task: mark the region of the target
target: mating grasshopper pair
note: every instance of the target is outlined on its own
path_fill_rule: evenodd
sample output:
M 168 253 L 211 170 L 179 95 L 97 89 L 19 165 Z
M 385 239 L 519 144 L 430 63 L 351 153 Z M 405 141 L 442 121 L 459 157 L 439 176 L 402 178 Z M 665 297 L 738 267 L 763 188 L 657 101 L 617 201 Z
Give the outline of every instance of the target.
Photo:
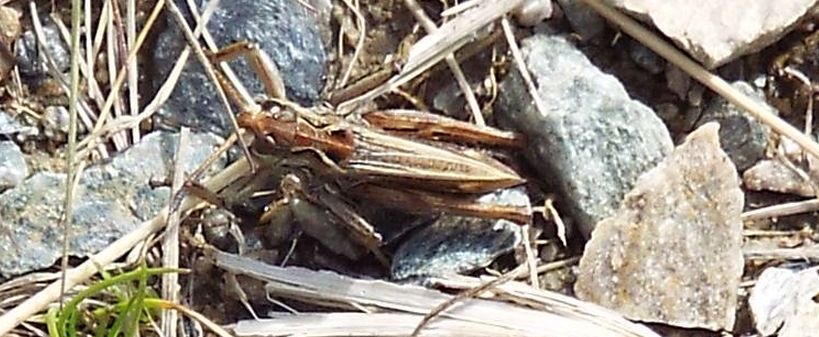
M 272 204 L 262 219 L 298 220 L 307 234 L 316 238 L 335 252 L 356 260 L 363 252 L 339 243 L 337 238 L 340 234 L 354 240 L 386 262 L 380 250 L 381 237 L 349 202 L 351 198 L 413 213 L 440 213 L 487 218 L 507 219 L 520 223 L 531 222 L 530 207 L 480 203 L 476 200 L 487 193 L 523 184 L 524 180 L 514 171 L 491 156 L 466 146 L 521 147 L 521 138 L 516 134 L 423 112 L 404 110 L 375 111 L 342 116 L 323 108 L 304 108 L 286 100 L 285 90 L 274 64 L 253 43 L 239 42 L 211 55 L 211 62 L 216 64 L 240 56 L 246 57 L 263 83 L 269 98 L 261 104 L 245 101 L 219 70 L 217 77 L 226 94 L 241 108 L 237 120 L 239 126 L 250 131 L 256 137 L 251 146 L 255 161 L 286 168 L 287 173 L 281 184 L 282 199 Z M 340 224 L 336 228 L 327 224 Z

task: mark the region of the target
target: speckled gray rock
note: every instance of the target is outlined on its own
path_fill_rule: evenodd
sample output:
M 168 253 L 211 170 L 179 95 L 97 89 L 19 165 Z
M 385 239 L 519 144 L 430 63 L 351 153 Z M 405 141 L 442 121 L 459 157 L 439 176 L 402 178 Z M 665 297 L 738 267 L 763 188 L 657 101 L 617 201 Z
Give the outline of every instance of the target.
M 563 11 L 573 30 L 579 34 L 584 40 L 589 40 L 593 39 L 602 33 L 606 27 L 604 19 L 598 15 L 595 11 L 580 1 L 578 0 L 557 0 L 558 3 Z
M 521 241 L 520 226 L 509 221 L 444 215 L 428 226 L 413 232 L 409 238 L 400 245 L 393 257 L 391 269 L 392 278 L 398 280 L 422 276 L 443 276 L 471 271 L 488 265 L 501 255 L 511 252 Z M 480 201 L 504 204 L 519 205 L 529 207 L 530 203 L 523 187 L 499 191 L 482 197 Z
M 13 141 L 4 141 L 0 140 L 0 191 L 16 186 L 28 176 L 29 172 L 24 156 L 19 147 Z
M 736 106 L 728 102 L 724 98 L 718 97 L 710 104 L 705 109 L 698 125 L 702 125 L 708 122 L 715 121 L 720 124 L 720 143 L 740 172 L 750 167 L 764 157 L 771 133 L 770 128 L 758 121 Z M 731 85 L 741 91 L 761 105 L 767 108 L 771 113 L 776 114 L 776 110 L 768 105 L 762 93 L 756 92 L 749 84 L 742 82 L 736 82 Z
M 562 37 L 537 35 L 523 41 L 523 55 L 545 109 L 544 114 L 538 112 L 519 74 L 515 71 L 503 81 L 497 106 L 499 117 L 528 137 L 530 146 L 527 154 L 530 161 L 537 169 L 544 181 L 553 185 L 561 193 L 584 235 L 588 236 L 596 223 L 614 212 L 626 192 L 630 190 L 640 174 L 651 168 L 672 150 L 673 144 L 668 132 L 660 119 L 645 105 L 630 99 L 621 83 L 592 65 L 584 55 Z
M 248 41 L 258 43 L 280 69 L 290 99 L 303 104 L 311 104 L 317 100 L 322 89 L 325 73 L 325 53 L 316 22 L 306 9 L 296 0 L 237 0 L 221 2 L 208 23 L 208 30 L 213 36 L 217 45 L 223 47 L 235 41 Z M 224 135 L 233 131 L 214 87 L 196 59 L 191 57 L 173 93 L 159 114 L 160 121 L 173 126 L 182 124 Z M 159 74 L 155 79 L 156 88 L 163 82 L 186 43 L 182 34 L 171 18 L 167 30 L 161 34 L 154 49 L 153 60 Z M 243 84 L 254 93 L 263 94 L 262 87 L 249 65 L 243 59 L 231 63 L 231 67 L 239 76 Z M 187 6 L 184 1 L 176 0 L 184 10 Z
M 178 138 L 175 133 L 157 132 L 148 135 L 139 143 L 107 163 L 90 167 L 84 171 L 77 188 L 74 207 L 74 219 L 71 230 L 71 256 L 85 256 L 94 253 L 131 230 L 139 223 L 152 217 L 167 203 L 169 193 L 162 190 L 146 191 L 150 179 L 166 179 L 171 173 Z M 42 172 L 31 177 L 16 187 L 0 195 L 0 276 L 7 277 L 50 266 L 60 257 L 61 251 L 62 228 L 59 226 L 66 180 L 65 174 Z M 183 167 L 189 173 L 209 156 L 222 140 L 218 137 L 208 134 L 192 134 Z M 224 167 L 224 160 L 219 160 L 214 167 Z
M 642 0 L 606 0 L 611 4 L 654 24 L 658 30 L 673 40 L 677 45 L 686 50 L 695 58 L 710 68 L 715 68 L 740 56 L 757 51 L 776 41 L 790 31 L 816 4 L 816 0 L 771 1 L 765 0 L 734 0 L 712 1 L 681 0 L 667 1 Z
M 575 290 L 578 297 L 615 310 L 632 319 L 690 328 L 695 327 L 716 330 L 732 330 L 735 320 L 738 288 L 744 264 L 741 248 L 742 240 L 742 222 L 740 217 L 744 200 L 737 172 L 725 153 L 719 148 L 717 123 L 709 123 L 696 130 L 667 158 L 656 167 L 640 177 L 634 189 L 627 194 L 620 209 L 611 217 L 599 223 L 586 247 L 581 260 Z
M 26 30 L 21 36 L 16 43 L 15 50 L 15 56 L 19 70 L 22 76 L 32 78 L 37 80 L 48 74 L 46 63 L 42 62 L 38 48 L 35 32 L 32 30 Z M 61 38 L 58 28 L 49 19 L 43 19 L 43 33 L 45 41 L 45 48 L 54 61 L 57 69 L 61 72 L 68 71 L 70 64 L 70 55 L 68 47 Z M 41 16 L 42 19 L 47 16 Z

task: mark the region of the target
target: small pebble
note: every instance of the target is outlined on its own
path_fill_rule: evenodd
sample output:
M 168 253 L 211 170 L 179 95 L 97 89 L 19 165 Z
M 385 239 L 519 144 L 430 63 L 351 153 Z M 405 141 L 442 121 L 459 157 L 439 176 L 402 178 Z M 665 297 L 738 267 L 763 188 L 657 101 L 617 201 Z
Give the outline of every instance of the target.
M 28 176 L 29 172 L 24 156 L 19 147 L 13 141 L 0 141 L 0 192 L 9 188 L 12 188 L 20 183 Z

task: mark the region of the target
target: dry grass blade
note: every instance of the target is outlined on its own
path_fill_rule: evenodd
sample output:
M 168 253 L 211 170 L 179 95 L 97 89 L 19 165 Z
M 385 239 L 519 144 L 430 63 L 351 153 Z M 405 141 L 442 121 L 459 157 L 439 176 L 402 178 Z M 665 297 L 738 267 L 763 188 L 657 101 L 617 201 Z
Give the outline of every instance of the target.
M 142 241 L 151 234 L 156 232 L 165 226 L 169 210 L 166 208 L 154 218 L 141 224 L 134 230 L 122 237 L 75 268 L 68 271 L 66 277 L 66 289 L 86 280 L 99 271 L 99 266 L 104 266 L 119 258 L 129 251 L 133 246 Z M 60 293 L 61 282 L 56 281 L 24 302 L 0 316 L 0 336 L 6 335 L 13 328 L 57 299 Z M 240 159 L 219 173 L 202 183 L 207 188 L 211 190 L 220 190 L 237 179 L 249 173 L 249 165 L 245 159 Z M 200 203 L 198 199 L 191 197 L 185 197 L 180 208 L 180 212 L 185 212 L 193 208 Z
M 80 74 L 79 70 L 80 46 L 80 25 L 82 14 L 81 0 L 71 0 L 71 45 L 69 108 L 69 119 L 68 146 L 66 159 L 67 177 L 63 208 L 62 224 L 63 230 L 63 240 L 61 268 L 63 272 L 61 277 L 60 304 L 62 305 L 66 287 L 66 273 L 68 269 L 70 229 L 73 218 L 73 201 L 75 196 L 76 184 L 79 180 L 76 160 L 77 148 L 77 134 Z
M 604 4 L 599 0 L 582 0 L 602 16 L 606 18 L 619 27 L 625 32 L 694 78 L 720 95 L 733 104 L 741 108 L 754 117 L 786 137 L 791 139 L 812 155 L 819 158 L 819 145 L 812 139 L 756 102 L 733 87 L 723 79 L 711 73 L 678 50 L 643 27 L 634 20 L 622 13 Z
M 364 336 L 405 337 L 408 331 L 414 328 L 423 315 L 404 313 L 369 313 L 334 312 L 330 313 L 304 313 L 296 315 L 276 315 L 273 319 L 251 320 L 239 321 L 231 330 L 238 337 L 251 337 L 297 336 L 306 337 L 347 336 Z M 436 337 L 462 336 L 483 337 L 506 336 L 511 332 L 505 328 L 476 323 L 453 320 L 442 320 L 431 322 L 423 332 L 422 337 Z
M 473 8 L 441 26 L 436 32 L 429 34 L 417 42 L 411 49 L 406 63 L 399 74 L 393 77 L 387 82 L 365 94 L 340 104 L 338 108 L 343 112 L 350 111 L 361 103 L 393 90 L 413 79 L 423 72 L 436 64 L 471 40 L 471 36 L 479 29 L 498 19 L 519 6 L 524 0 L 497 1 L 493 0 L 483 0 Z
M 460 66 L 455 58 L 453 53 L 448 53 L 445 58 L 446 62 L 456 79 L 459 86 L 467 101 L 475 122 L 478 126 L 483 126 L 486 124 L 474 93 L 471 88 Z M 405 0 L 405 4 L 413 14 L 417 20 L 427 32 L 431 34 L 436 32 L 439 28 L 429 18 L 424 11 L 415 0 Z
M 183 163 L 186 157 L 185 149 L 189 148 L 190 130 L 186 127 L 182 127 L 180 131 L 174 163 L 171 192 L 167 207 L 170 211 L 168 222 L 162 244 L 162 263 L 163 267 L 175 269 L 179 268 L 179 233 L 180 211 L 178 205 L 179 198 L 178 197 L 184 181 L 184 168 Z M 162 298 L 172 303 L 178 303 L 179 297 L 178 273 L 167 273 L 162 275 L 162 285 L 161 292 Z M 164 335 L 170 337 L 176 337 L 176 332 L 177 318 L 176 311 L 170 310 L 164 310 L 161 317 L 161 326 Z
M 186 64 L 189 57 L 191 48 L 187 45 L 180 54 L 174 66 L 164 82 L 153 98 L 138 115 L 132 118 L 124 117 L 120 120 L 107 123 L 104 127 L 88 136 L 81 145 L 89 146 L 106 135 L 111 134 L 129 128 L 137 128 L 142 121 L 153 116 L 170 96 Z M 196 38 L 203 34 L 204 30 L 204 25 L 208 22 L 219 1 L 215 0 L 210 2 L 206 5 L 198 24 L 193 33 Z
M 423 316 L 436 306 L 455 297 L 438 291 L 411 285 L 401 285 L 384 281 L 356 279 L 324 271 L 313 271 L 296 267 L 281 268 L 265 264 L 251 259 L 211 250 L 216 265 L 231 272 L 247 275 L 268 282 L 267 289 L 272 295 L 293 298 L 301 301 L 344 308 L 371 307 Z M 528 289 L 533 294 L 540 294 L 543 303 L 540 310 L 501 301 L 469 298 L 461 302 L 454 308 L 442 313 L 437 322 L 449 320 L 485 325 L 486 329 L 502 329 L 506 336 L 658 336 L 646 328 L 629 322 L 610 310 L 563 295 L 535 289 L 521 283 L 521 288 Z M 410 334 L 409 328 L 404 334 Z
M 142 45 L 147 37 L 148 33 L 158 17 L 165 0 L 158 0 L 140 32 L 132 49 L 129 50 L 126 61 L 117 74 L 116 78 L 111 87 L 110 92 L 100 113 L 99 118 L 90 133 L 79 145 L 86 146 L 90 143 L 95 144 L 95 138 L 100 136 L 100 131 L 106 123 L 109 117 L 111 108 L 119 96 L 119 91 L 124 83 L 127 71 L 124 69 L 129 64 L 136 61 L 136 56 Z

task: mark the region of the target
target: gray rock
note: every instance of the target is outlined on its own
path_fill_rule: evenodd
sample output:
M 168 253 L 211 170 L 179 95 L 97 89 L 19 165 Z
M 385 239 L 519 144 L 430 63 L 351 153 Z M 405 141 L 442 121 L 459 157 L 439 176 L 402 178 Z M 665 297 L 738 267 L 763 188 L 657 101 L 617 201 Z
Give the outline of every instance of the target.
M 793 311 L 789 312 L 782 328 L 778 334 L 782 337 L 806 337 L 819 335 L 819 307 L 816 297 L 819 292 L 819 269 L 815 268 L 810 268 L 797 274 L 795 289 L 791 289 L 794 303 Z
M 294 0 L 237 0 L 222 2 L 208 22 L 208 31 L 213 35 L 217 45 L 223 47 L 235 41 L 248 41 L 258 43 L 280 69 L 290 99 L 303 104 L 311 104 L 317 100 L 322 89 L 325 73 L 325 53 L 315 20 L 299 2 Z M 185 125 L 206 130 L 224 136 L 233 130 L 219 99 L 215 88 L 195 58 L 191 56 L 173 93 L 159 114 L 163 123 L 170 125 Z M 159 75 L 154 77 L 157 88 L 164 81 L 186 42 L 176 23 L 171 19 L 166 30 L 159 37 L 152 57 Z M 229 63 L 245 86 L 254 93 L 263 93 L 262 86 L 248 64 L 243 59 Z M 184 1 L 177 0 L 181 8 L 188 8 Z
M 523 40 L 522 51 L 540 98 L 546 110 L 543 115 L 538 112 L 518 72 L 510 74 L 502 83 L 497 107 L 499 117 L 527 136 L 530 144 L 527 156 L 546 182 L 552 184 L 565 199 L 583 234 L 587 236 L 598 221 L 613 214 L 626 192 L 630 190 L 640 174 L 652 167 L 671 151 L 673 146 L 668 132 L 662 122 L 649 108 L 638 102 L 630 99 L 621 83 L 593 66 L 585 56 L 563 38 L 539 35 Z
M 24 32 L 18 40 L 15 49 L 15 56 L 18 68 L 22 76 L 32 78 L 38 80 L 47 75 L 47 65 L 42 61 L 35 33 L 32 29 Z M 62 39 L 58 28 L 48 19 L 43 19 L 43 33 L 46 44 L 44 47 L 55 63 L 57 70 L 61 72 L 68 71 L 70 64 L 70 51 L 68 47 Z M 42 19 L 47 16 L 41 16 Z
M 37 133 L 37 129 L 32 127 L 28 127 L 21 124 L 15 119 L 4 111 L 0 109 L 0 136 L 9 137 L 18 134 L 24 134 L 28 135 Z
M 83 257 L 94 253 L 131 230 L 141 222 L 155 216 L 168 202 L 168 189 L 148 190 L 149 179 L 167 179 L 171 172 L 178 136 L 171 133 L 157 132 L 148 135 L 139 143 L 116 157 L 110 162 L 87 168 L 83 173 L 76 190 L 73 221 L 71 228 L 71 248 L 70 255 Z M 0 276 L 7 277 L 51 266 L 61 255 L 62 228 L 60 224 L 66 180 L 65 174 L 42 172 L 29 178 L 16 187 L 0 195 Z M 222 139 L 209 134 L 192 134 L 184 168 L 189 173 L 218 147 Z M 216 168 L 224 166 L 224 159 L 216 162 Z
M 746 188 L 753 191 L 769 191 L 792 194 L 807 197 L 815 196 L 812 184 L 807 178 L 799 174 L 792 168 L 778 160 L 764 160 L 760 161 L 752 167 L 746 170 L 743 174 L 743 183 Z
M 702 125 L 709 122 L 715 121 L 720 124 L 720 142 L 739 171 L 744 171 L 763 158 L 767 147 L 771 132 L 769 127 L 761 123 L 736 106 L 728 102 L 723 97 L 718 97 L 710 104 L 705 109 L 697 125 Z M 766 107 L 771 113 L 776 114 L 776 110 L 768 105 L 764 98 L 764 94 L 756 91 L 748 84 L 743 82 L 734 82 L 733 86 L 753 99 L 759 104 Z
M 779 329 L 779 336 L 801 337 L 806 336 L 815 336 L 819 328 L 816 318 L 819 313 L 819 305 L 812 299 L 819 291 L 819 268 L 815 267 L 799 271 L 785 268 L 766 268 L 759 277 L 748 300 L 750 309 L 754 319 L 756 329 L 763 336 L 770 336 L 776 334 Z
M 717 124 L 709 123 L 696 130 L 667 158 L 656 167 L 640 177 L 634 189 L 626 195 L 621 207 L 613 216 L 599 223 L 586 247 L 581 259 L 575 291 L 578 297 L 615 310 L 632 319 L 651 322 L 658 322 L 681 327 L 732 330 L 735 320 L 738 287 L 743 270 L 741 214 L 744 200 L 736 170 L 719 146 Z
M 400 245 L 393 257 L 391 270 L 392 278 L 399 280 L 422 276 L 443 276 L 467 272 L 487 266 L 498 257 L 512 251 L 521 241 L 520 227 L 515 223 L 508 221 L 444 215 L 428 226 L 413 232 L 409 238 Z M 484 196 L 480 201 L 503 204 L 529 205 L 529 200 L 523 188 L 516 188 L 502 191 Z
M 657 29 L 670 38 L 679 46 L 687 51 L 708 68 L 715 68 L 736 58 L 759 50 L 776 41 L 790 31 L 810 10 L 818 2 L 814 0 L 798 0 L 782 2 L 777 1 L 755 0 L 698 1 L 690 0 L 664 1 L 642 0 L 606 0 L 611 4 L 655 25 Z
M 606 24 L 603 18 L 598 15 L 595 11 L 580 1 L 576 0 L 557 0 L 558 3 L 563 11 L 573 30 L 579 34 L 586 41 L 591 40 L 598 36 L 605 30 Z
M 16 186 L 28 176 L 29 172 L 23 153 L 17 145 L 11 141 L 0 141 L 0 191 Z

